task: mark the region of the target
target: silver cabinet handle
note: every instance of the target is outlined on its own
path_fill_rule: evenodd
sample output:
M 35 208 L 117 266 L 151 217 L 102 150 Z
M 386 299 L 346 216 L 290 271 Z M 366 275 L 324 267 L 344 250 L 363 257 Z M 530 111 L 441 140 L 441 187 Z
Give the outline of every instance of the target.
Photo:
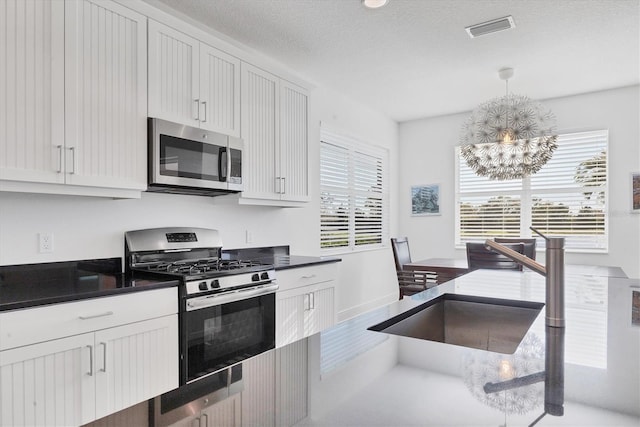
M 195 119 L 195 120 L 199 121 L 200 119 L 200 113 L 199 115 L 200 107 L 200 101 L 199 99 L 195 99 L 194 101 L 196 105 L 196 109 L 197 113 Z
M 93 347 L 94 346 L 90 345 L 85 346 L 89 348 L 89 361 L 90 365 L 88 374 L 89 376 L 93 376 Z
M 103 368 L 99 371 L 102 372 L 106 372 L 107 362 L 107 344 L 106 342 L 102 342 L 99 344 L 103 346 Z
M 308 293 L 303 295 L 303 305 L 304 311 L 306 311 L 310 310 L 311 306 L 310 298 L 310 294 Z
M 77 317 L 81 320 L 85 320 L 92 319 L 96 318 L 109 316 L 114 314 L 113 311 L 109 311 L 102 313 L 93 315 L 85 316 L 79 316 Z
M 275 180 L 275 193 L 278 194 L 280 193 L 281 185 L 281 179 L 280 177 L 276 177 Z
M 285 194 L 286 190 L 286 184 L 285 177 L 282 177 L 280 182 L 281 182 L 280 194 Z
M 310 296 L 310 309 L 315 309 L 315 296 L 313 292 L 309 294 Z
M 77 147 L 70 147 L 68 148 L 71 152 L 72 156 L 72 160 L 71 165 L 72 163 L 72 168 L 69 174 L 75 174 L 76 169 L 75 164 L 76 157 L 75 154 L 75 148 Z
M 308 275 L 304 275 L 300 277 L 303 279 L 308 279 L 315 278 L 316 276 L 316 274 L 312 274 Z
M 57 173 L 61 173 L 62 171 L 62 160 L 63 154 L 62 145 L 57 145 L 58 153 L 58 168 Z
M 208 427 L 208 415 L 204 413 L 202 415 L 203 419 L 204 417 L 205 422 L 204 426 L 207 427 Z
M 204 108 L 204 118 L 200 121 L 205 122 L 207 121 L 207 103 L 206 101 L 202 101 L 202 104 Z

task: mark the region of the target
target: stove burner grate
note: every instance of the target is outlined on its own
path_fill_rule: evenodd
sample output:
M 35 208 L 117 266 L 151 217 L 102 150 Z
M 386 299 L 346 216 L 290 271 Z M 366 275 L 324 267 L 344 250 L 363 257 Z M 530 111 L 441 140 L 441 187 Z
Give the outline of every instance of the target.
M 244 268 L 265 265 L 257 261 L 233 260 L 205 259 L 199 260 L 184 260 L 172 262 L 162 262 L 152 265 L 147 266 L 148 271 L 155 272 L 165 272 L 174 274 L 187 275 L 203 274 L 203 273 L 235 270 Z

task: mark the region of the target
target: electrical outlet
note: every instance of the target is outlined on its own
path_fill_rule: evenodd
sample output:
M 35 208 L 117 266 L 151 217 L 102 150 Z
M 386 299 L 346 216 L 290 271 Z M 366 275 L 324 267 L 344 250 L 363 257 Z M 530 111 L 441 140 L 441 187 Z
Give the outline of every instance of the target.
M 246 243 L 253 243 L 253 234 L 250 230 L 246 230 Z
M 39 253 L 52 253 L 54 248 L 53 243 L 53 234 L 49 232 L 42 232 L 38 234 L 39 240 Z

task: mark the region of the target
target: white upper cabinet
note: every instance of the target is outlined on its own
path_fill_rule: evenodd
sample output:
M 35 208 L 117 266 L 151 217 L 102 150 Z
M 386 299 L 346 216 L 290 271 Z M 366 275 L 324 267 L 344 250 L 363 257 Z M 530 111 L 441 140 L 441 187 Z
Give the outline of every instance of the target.
M 0 4 L 0 88 L 0 179 L 35 182 L 64 183 L 64 26 L 64 4 L 63 0 L 26 2 L 22 0 L 3 0 Z
M 240 200 L 245 203 L 265 201 L 269 204 L 293 206 L 287 202 L 305 202 L 309 200 L 308 181 L 308 96 L 305 90 L 263 70 L 250 64 L 242 63 L 242 135 L 245 145 L 245 154 L 243 158 L 243 173 L 245 189 Z
M 236 58 L 160 23 L 149 20 L 149 90 L 148 108 L 150 116 L 223 133 L 233 136 L 240 136 L 240 61 Z
M 0 21 L 3 28 L 0 37 L 0 150 L 0 190 L 117 196 L 126 194 L 115 190 L 136 190 L 134 196 L 146 187 L 146 17 L 116 3 L 106 0 L 5 0 L 0 3 Z M 91 193 L 96 188 L 114 190 L 109 193 Z
M 284 80 L 280 80 L 280 174 L 283 180 L 282 186 L 281 199 L 291 201 L 309 201 L 308 164 L 308 95 L 305 90 Z
M 200 104 L 201 110 L 199 111 L 200 127 L 238 137 L 240 136 L 240 60 L 206 44 L 200 43 Z
M 66 182 L 76 185 L 146 190 L 146 90 L 147 86 L 146 49 L 146 18 L 116 3 L 104 1 L 67 1 L 65 8 L 65 47 L 66 51 L 65 70 L 65 98 Z

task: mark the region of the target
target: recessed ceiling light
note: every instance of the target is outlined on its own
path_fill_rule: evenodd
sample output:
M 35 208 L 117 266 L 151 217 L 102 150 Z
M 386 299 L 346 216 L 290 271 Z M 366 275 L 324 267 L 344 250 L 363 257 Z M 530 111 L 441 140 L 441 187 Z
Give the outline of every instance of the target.
M 508 16 L 481 23 L 466 27 L 465 29 L 471 38 L 473 38 L 488 34 L 513 28 L 515 28 L 515 23 L 512 16 Z
M 362 4 L 366 7 L 372 9 L 380 8 L 384 6 L 388 3 L 388 0 L 362 0 Z

